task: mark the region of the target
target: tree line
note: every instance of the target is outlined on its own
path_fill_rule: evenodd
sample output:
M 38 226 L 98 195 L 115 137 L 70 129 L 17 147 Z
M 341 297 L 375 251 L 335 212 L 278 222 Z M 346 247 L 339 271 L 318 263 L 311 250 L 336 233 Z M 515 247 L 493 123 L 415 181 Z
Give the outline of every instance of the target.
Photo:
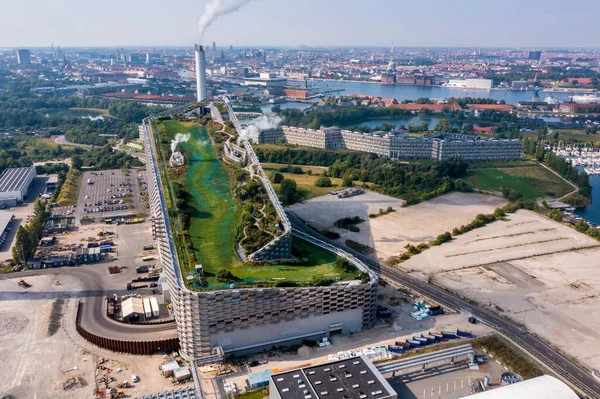
M 18 227 L 12 252 L 14 264 L 20 264 L 25 265 L 34 255 L 38 244 L 43 235 L 43 233 L 49 214 L 48 210 L 41 200 L 37 199 L 34 204 L 34 210 L 33 217 L 27 225 L 22 224 Z

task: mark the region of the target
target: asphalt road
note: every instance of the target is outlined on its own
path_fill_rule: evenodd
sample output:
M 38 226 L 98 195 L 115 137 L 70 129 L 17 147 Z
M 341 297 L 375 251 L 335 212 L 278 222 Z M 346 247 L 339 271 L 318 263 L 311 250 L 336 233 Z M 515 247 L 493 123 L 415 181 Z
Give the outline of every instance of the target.
M 327 239 L 309 227 L 291 212 L 287 213 L 296 235 L 298 231 L 340 248 L 352 254 L 362 261 L 380 276 L 388 280 L 394 281 L 438 302 L 467 315 L 473 315 L 481 322 L 493 328 L 500 333 L 506 336 L 530 353 L 542 363 L 569 382 L 590 398 L 600 399 L 600 382 L 593 376 L 533 335 L 510 320 L 500 317 L 494 313 L 465 301 L 446 291 L 410 276 L 351 249 L 343 247 L 338 243 Z
M 103 277 L 99 271 L 105 272 L 106 266 L 97 264 L 74 267 L 68 267 L 36 270 L 0 275 L 0 279 L 7 279 L 26 278 L 30 276 L 68 274 L 80 278 L 83 284 L 82 291 L 44 292 L 36 292 L 34 287 L 20 295 L 20 298 L 43 299 L 53 299 L 58 297 L 67 298 L 79 298 L 85 301 L 81 321 L 82 327 L 92 333 L 107 338 L 126 340 L 146 341 L 173 337 L 177 336 L 176 322 L 156 325 L 132 325 L 120 323 L 109 319 L 105 312 L 105 296 L 114 294 L 123 295 L 130 292 L 114 290 L 108 291 L 105 286 Z

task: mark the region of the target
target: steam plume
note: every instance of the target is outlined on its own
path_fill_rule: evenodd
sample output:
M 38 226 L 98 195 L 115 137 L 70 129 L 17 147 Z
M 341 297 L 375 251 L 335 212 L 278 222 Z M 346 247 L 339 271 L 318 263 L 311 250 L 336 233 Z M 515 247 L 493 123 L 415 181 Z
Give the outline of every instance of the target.
M 179 143 L 186 142 L 190 139 L 191 135 L 188 133 L 182 134 L 184 133 L 177 133 L 174 139 L 175 140 L 171 140 L 171 151 L 174 152 L 177 150 L 177 147 Z
M 200 37 L 200 43 L 202 42 L 206 29 L 221 16 L 237 11 L 252 0 L 209 0 L 205 7 L 204 12 L 199 21 Z
M 262 115 L 252 120 L 246 129 L 242 131 L 240 138 L 246 140 L 254 138 L 258 138 L 258 134 L 261 130 L 272 129 L 277 127 L 281 123 L 283 119 L 278 115 L 272 112 L 268 111 Z

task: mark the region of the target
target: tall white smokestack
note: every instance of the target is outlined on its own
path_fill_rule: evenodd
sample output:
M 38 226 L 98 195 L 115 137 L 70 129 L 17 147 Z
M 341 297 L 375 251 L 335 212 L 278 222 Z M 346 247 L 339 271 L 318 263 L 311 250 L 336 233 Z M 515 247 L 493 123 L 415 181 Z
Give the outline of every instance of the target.
M 205 53 L 201 45 L 196 45 L 195 48 L 196 77 L 197 91 L 197 102 L 205 101 L 207 98 L 206 75 L 206 66 Z

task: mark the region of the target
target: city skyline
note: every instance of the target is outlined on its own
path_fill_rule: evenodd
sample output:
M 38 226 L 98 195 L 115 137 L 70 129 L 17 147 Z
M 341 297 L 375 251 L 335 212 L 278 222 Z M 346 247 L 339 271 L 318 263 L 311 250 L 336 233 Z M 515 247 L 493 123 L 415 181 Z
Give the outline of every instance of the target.
M 600 29 L 594 23 L 593 17 L 600 8 L 598 3 L 586 0 L 576 9 L 566 9 L 556 0 L 542 2 L 537 0 L 525 3 L 509 0 L 501 7 L 468 0 L 450 4 L 439 0 L 431 2 L 426 10 L 419 4 L 402 4 L 388 0 L 382 0 L 368 10 L 357 0 L 332 0 L 323 4 L 315 0 L 297 1 L 258 0 L 248 2 L 241 10 L 219 18 L 207 31 L 203 45 L 216 41 L 218 46 L 281 47 L 306 45 L 312 47 L 388 47 L 394 43 L 397 48 L 409 47 L 556 48 L 594 48 Z M 71 0 L 63 0 L 49 4 L 38 4 L 32 0 L 26 0 L 18 3 L 5 4 L 0 19 L 0 47 L 49 47 L 51 42 L 62 47 L 165 46 L 182 46 L 199 41 L 198 21 L 203 11 L 205 2 L 180 0 L 178 9 L 157 0 L 146 1 L 142 9 L 139 5 L 108 0 L 102 8 L 91 8 Z M 164 18 L 169 11 L 175 15 Z M 581 13 L 582 8 L 590 12 Z

